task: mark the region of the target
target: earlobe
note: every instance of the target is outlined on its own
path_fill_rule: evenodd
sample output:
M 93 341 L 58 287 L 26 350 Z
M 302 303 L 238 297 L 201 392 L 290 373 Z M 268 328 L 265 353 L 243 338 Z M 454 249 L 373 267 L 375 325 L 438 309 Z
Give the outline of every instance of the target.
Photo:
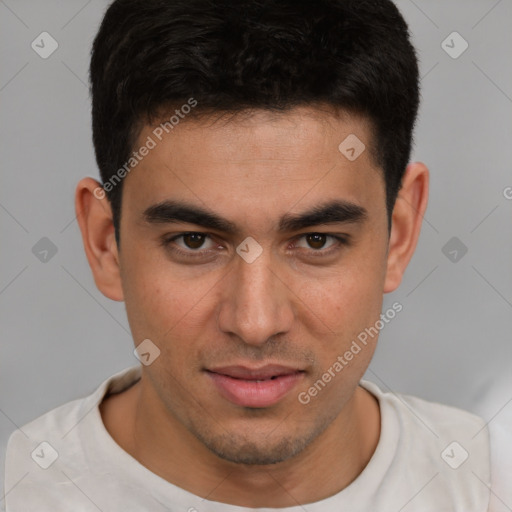
M 399 286 L 406 268 L 415 250 L 420 233 L 423 219 L 427 207 L 428 197 L 429 173 L 427 167 L 421 163 L 411 163 L 407 167 L 392 215 L 392 224 L 388 248 L 387 267 L 384 289 L 384 293 L 392 292 Z
M 77 185 L 75 196 L 75 210 L 82 237 L 85 252 L 97 287 L 106 297 L 116 301 L 123 301 L 123 295 L 119 263 L 119 258 L 113 223 L 110 203 L 98 182 L 91 178 L 83 178 Z

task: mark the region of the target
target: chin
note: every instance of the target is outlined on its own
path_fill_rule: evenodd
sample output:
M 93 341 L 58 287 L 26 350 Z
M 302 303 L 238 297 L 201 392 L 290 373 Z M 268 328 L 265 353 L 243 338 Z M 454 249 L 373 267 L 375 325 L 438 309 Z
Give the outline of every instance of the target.
M 256 434 L 256 428 L 246 434 L 224 432 L 218 435 L 201 431 L 192 432 L 209 450 L 221 459 L 237 464 L 252 465 L 271 465 L 286 461 L 295 457 L 305 450 L 323 431 L 327 425 L 311 425 L 310 431 L 283 434 L 283 429 L 278 426 L 269 431 L 268 436 L 262 433 Z
M 207 447 L 211 451 L 220 458 L 227 461 L 238 464 L 251 465 L 270 465 L 279 463 L 292 458 L 302 452 L 309 443 L 302 439 L 283 439 L 276 442 L 266 442 L 263 440 L 259 442 L 255 442 L 226 435 L 219 438 L 213 439 L 208 442 L 202 441 Z

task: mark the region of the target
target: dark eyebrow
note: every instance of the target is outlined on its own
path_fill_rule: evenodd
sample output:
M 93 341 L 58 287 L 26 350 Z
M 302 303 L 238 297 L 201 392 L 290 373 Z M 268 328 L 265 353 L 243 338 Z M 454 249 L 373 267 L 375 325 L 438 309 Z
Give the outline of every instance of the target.
M 360 222 L 366 219 L 367 215 L 367 210 L 357 204 L 343 200 L 335 200 L 324 204 L 318 205 L 309 210 L 297 215 L 287 214 L 283 216 L 279 223 L 279 230 L 284 232 L 289 231 L 296 231 L 313 226 L 325 224 L 342 223 L 353 223 Z
M 235 234 L 239 231 L 234 223 L 202 207 L 191 205 L 178 201 L 173 201 L 167 200 L 149 207 L 143 212 L 143 216 L 146 221 L 153 224 L 164 223 L 177 223 L 181 222 L 194 224 L 224 232 L 230 234 Z
M 232 222 L 205 208 L 177 201 L 166 200 L 149 207 L 142 213 L 145 221 L 152 224 L 165 223 L 189 223 L 231 234 L 239 234 L 241 230 Z M 367 216 L 367 210 L 357 204 L 343 200 L 335 200 L 314 207 L 300 214 L 285 214 L 280 220 L 278 225 L 281 232 L 294 231 L 323 224 L 344 223 L 354 223 L 363 221 Z

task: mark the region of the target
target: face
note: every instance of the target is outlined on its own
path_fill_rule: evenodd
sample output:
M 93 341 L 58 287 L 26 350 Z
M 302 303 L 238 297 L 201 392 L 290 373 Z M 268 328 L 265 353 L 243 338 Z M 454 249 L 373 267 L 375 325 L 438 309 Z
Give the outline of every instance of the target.
M 185 428 L 217 456 L 236 463 L 265 464 L 286 460 L 300 453 L 332 423 L 349 402 L 374 352 L 376 338 L 371 340 L 306 403 L 298 397 L 314 385 L 347 352 L 359 334 L 379 319 L 386 273 L 388 234 L 384 178 L 370 156 L 370 129 L 363 119 L 348 116 L 338 117 L 311 108 L 298 108 L 279 115 L 258 111 L 249 116 L 204 120 L 184 120 L 159 142 L 148 125 L 140 135 L 136 148 L 144 144 L 149 135 L 157 144 L 124 180 L 119 257 L 123 296 L 136 345 L 149 338 L 161 353 L 149 366 L 142 366 L 149 391 L 175 423 Z M 349 134 L 355 134 L 368 148 L 351 162 L 337 147 Z

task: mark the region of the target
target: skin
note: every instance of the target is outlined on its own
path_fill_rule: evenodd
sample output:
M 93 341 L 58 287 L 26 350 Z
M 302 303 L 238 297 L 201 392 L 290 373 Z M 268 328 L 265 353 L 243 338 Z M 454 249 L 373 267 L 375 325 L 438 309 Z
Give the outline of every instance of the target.
M 100 184 L 91 178 L 81 179 L 76 192 L 76 208 L 85 249 L 98 289 L 111 300 L 124 301 L 135 345 L 148 337 L 162 351 L 152 364 L 142 367 L 142 379 L 126 391 L 105 398 L 100 408 L 105 427 L 115 441 L 144 466 L 175 485 L 208 499 L 248 507 L 287 507 L 321 500 L 347 487 L 362 471 L 374 453 L 380 434 L 380 413 L 377 399 L 358 385 L 371 360 L 378 337 L 374 338 L 305 406 L 296 395 L 312 386 L 364 329 L 375 324 L 381 312 L 383 295 L 397 288 L 417 243 L 428 194 L 428 170 L 422 163 L 409 163 L 392 216 L 392 230 L 388 232 L 383 173 L 371 159 L 371 127 L 364 118 L 332 114 L 324 109 L 302 106 L 277 115 L 257 110 L 249 116 L 181 121 L 124 179 L 119 248 L 116 244 L 109 201 L 93 194 Z M 306 370 L 297 386 L 275 405 L 261 408 L 240 407 L 221 397 L 204 368 L 238 364 L 260 367 L 266 363 L 281 364 Z M 144 209 L 168 198 L 207 208 L 236 224 L 240 232 L 234 236 L 189 223 L 146 223 Z M 331 199 L 350 201 L 367 210 L 363 221 L 319 225 L 283 234 L 276 228 L 282 214 L 297 214 Z M 208 257 L 178 256 L 160 243 L 163 237 L 190 231 L 211 233 L 201 247 L 187 245 L 183 237 L 170 244 L 186 252 L 208 251 Z M 340 153 L 337 145 L 353 132 L 368 148 L 352 163 Z M 246 263 L 235 249 L 249 235 L 261 245 L 263 252 L 253 263 Z M 308 232 L 350 237 L 345 246 L 328 237 L 315 245 L 308 242 Z M 139 148 L 151 133 L 152 127 L 146 125 L 135 147 Z

